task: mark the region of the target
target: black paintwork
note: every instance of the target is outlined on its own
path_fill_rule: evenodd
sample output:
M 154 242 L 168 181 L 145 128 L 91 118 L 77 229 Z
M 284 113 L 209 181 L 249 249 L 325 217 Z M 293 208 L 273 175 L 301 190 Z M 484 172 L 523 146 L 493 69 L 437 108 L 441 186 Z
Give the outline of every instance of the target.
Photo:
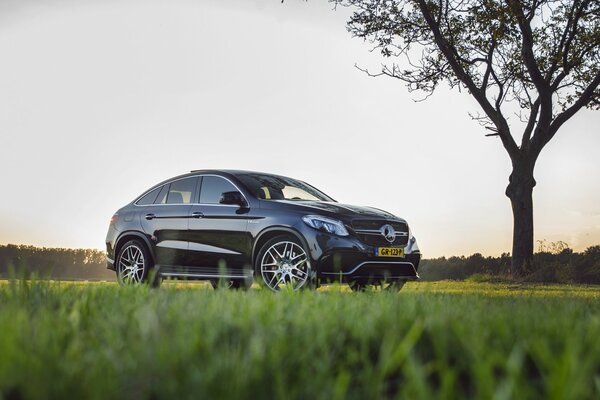
M 406 247 L 407 254 L 401 258 L 376 257 L 374 247 L 360 240 L 362 236 L 353 231 L 353 224 L 360 220 L 375 221 L 371 224 L 407 223 L 400 218 L 379 209 L 340 204 L 334 201 L 303 201 L 259 199 L 238 177 L 248 171 L 200 170 L 161 182 L 146 192 L 173 181 L 188 177 L 217 175 L 226 178 L 241 192 L 243 199 L 231 194 L 224 196 L 225 202 L 233 202 L 241 204 L 198 204 L 202 180 L 198 178 L 195 192 L 190 204 L 136 205 L 143 195 L 117 211 L 116 220 L 111 222 L 106 238 L 108 269 L 115 269 L 114 261 L 121 245 L 132 238 L 140 239 L 146 244 L 160 273 L 167 276 L 191 279 L 209 279 L 221 276 L 232 277 L 248 275 L 252 270 L 261 246 L 272 237 L 283 233 L 292 234 L 300 240 L 310 255 L 312 268 L 323 281 L 340 280 L 416 279 L 421 255 L 412 236 Z M 342 221 L 349 232 L 349 236 L 339 236 L 312 228 L 300 219 L 306 215 L 319 215 Z

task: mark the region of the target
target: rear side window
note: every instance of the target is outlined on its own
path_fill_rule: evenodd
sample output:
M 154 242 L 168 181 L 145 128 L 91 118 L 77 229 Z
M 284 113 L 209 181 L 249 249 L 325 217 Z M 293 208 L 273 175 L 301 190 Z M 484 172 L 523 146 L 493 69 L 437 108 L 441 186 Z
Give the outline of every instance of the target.
M 166 199 L 168 191 L 169 185 L 170 184 L 167 184 L 162 186 L 159 194 L 154 202 L 154 204 L 166 204 Z
M 219 204 L 220 199 L 223 192 L 238 191 L 236 187 L 224 178 L 216 176 L 205 176 L 202 180 L 201 190 L 200 195 L 200 199 L 199 203 L 204 204 Z
M 153 204 L 155 201 L 162 187 L 158 187 L 149 192 L 140 198 L 136 203 L 138 205 L 146 205 Z
M 190 204 L 193 200 L 193 195 L 196 188 L 197 177 L 192 177 L 175 181 L 171 183 L 166 200 L 167 204 Z

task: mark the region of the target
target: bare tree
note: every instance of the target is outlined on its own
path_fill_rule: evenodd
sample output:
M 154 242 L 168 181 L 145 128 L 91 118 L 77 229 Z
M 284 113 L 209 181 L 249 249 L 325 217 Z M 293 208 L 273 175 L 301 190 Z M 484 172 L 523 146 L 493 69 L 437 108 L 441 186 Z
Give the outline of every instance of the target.
M 534 166 L 541 151 L 563 125 L 583 107 L 600 109 L 600 0 L 329 0 L 336 4 L 350 7 L 354 10 L 346 27 L 355 36 L 367 40 L 387 58 L 393 59 L 392 64 L 384 64 L 380 71 L 372 76 L 384 75 L 406 82 L 409 91 L 418 90 L 430 95 L 443 81 L 453 88 L 466 89 L 482 109 L 474 116 L 488 131 L 488 136 L 498 136 L 512 163 L 512 172 L 505 192 L 511 202 L 514 219 L 512 258 L 513 274 L 523 273 L 531 261 L 534 246 L 532 193 L 535 185 Z M 509 117 L 515 111 L 519 118 L 512 122 Z

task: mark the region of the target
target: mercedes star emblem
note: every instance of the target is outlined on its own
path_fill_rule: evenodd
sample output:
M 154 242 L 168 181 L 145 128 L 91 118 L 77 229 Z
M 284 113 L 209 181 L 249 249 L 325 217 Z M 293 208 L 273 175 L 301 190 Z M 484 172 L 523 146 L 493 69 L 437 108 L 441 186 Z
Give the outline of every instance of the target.
M 382 226 L 380 230 L 382 235 L 383 235 L 388 242 L 392 243 L 394 242 L 396 238 L 396 234 L 395 230 L 392 225 L 387 224 Z

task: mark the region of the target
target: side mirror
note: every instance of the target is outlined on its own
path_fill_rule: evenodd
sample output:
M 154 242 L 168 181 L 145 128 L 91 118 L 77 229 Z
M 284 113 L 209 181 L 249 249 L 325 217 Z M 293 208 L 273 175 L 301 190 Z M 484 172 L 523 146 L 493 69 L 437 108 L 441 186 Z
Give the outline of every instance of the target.
M 246 207 L 247 203 L 243 195 L 238 191 L 231 191 L 227 192 L 223 192 L 220 199 L 219 203 L 221 204 L 232 205 L 238 205 L 241 207 Z

